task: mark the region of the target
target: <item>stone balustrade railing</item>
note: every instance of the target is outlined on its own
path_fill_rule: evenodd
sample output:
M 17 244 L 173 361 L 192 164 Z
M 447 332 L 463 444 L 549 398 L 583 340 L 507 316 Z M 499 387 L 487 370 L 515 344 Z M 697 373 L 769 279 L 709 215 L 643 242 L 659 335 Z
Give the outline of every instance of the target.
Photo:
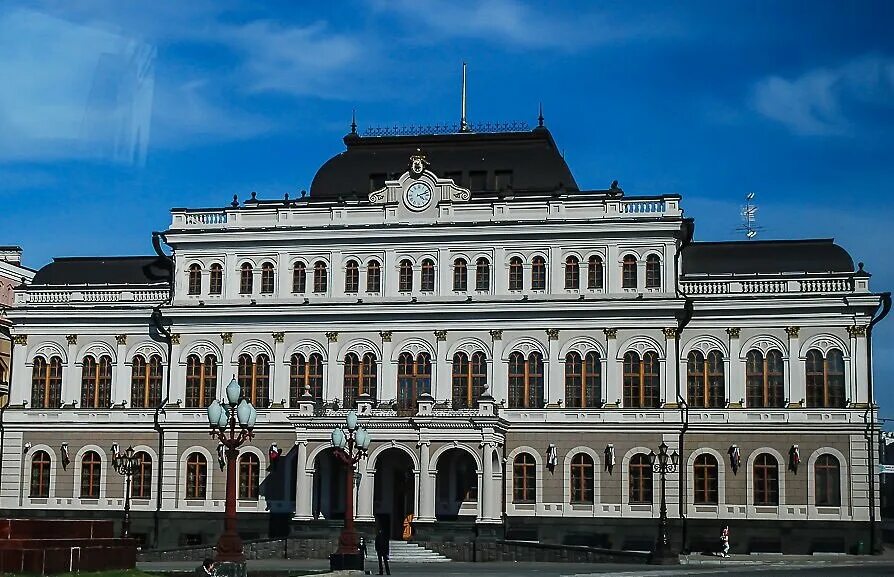
M 63 304 L 96 303 L 158 302 L 166 300 L 169 296 L 169 290 L 165 288 L 125 290 L 118 289 L 64 290 L 52 290 L 21 292 L 16 293 L 16 305 L 33 304 Z
M 854 286 L 853 279 L 849 277 L 838 277 L 836 278 L 782 279 L 728 280 L 708 280 L 684 281 L 680 283 L 682 293 L 689 295 L 724 295 L 740 293 L 745 294 L 815 293 L 845 293 L 854 292 Z

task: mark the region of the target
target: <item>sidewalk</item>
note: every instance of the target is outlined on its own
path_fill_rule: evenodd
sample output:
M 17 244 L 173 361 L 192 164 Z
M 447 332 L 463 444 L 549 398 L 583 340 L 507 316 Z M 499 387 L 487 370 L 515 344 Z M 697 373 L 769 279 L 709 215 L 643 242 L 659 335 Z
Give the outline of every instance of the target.
M 718 556 L 695 553 L 687 555 L 681 555 L 681 564 L 688 565 L 756 565 L 778 564 L 797 565 L 820 565 L 835 564 L 850 565 L 873 564 L 890 564 L 894 559 L 894 551 L 887 550 L 881 554 L 872 556 L 868 555 L 861 556 L 835 553 L 819 553 L 811 555 L 786 555 L 775 553 L 732 554 L 726 558 Z

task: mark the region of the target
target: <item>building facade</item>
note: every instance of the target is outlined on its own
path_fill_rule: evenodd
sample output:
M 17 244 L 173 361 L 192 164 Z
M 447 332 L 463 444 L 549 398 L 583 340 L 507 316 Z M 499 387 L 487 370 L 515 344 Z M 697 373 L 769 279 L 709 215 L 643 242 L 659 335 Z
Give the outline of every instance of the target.
M 667 477 L 667 500 L 677 545 L 694 550 L 715 546 L 723 525 L 731 526 L 733 551 L 846 551 L 869 539 L 878 504 L 871 429 L 873 415 L 867 333 L 883 299 L 869 289 L 869 275 L 831 240 L 693 242 L 694 222 L 684 216 L 681 196 L 632 197 L 614 183 L 606 190 L 580 190 L 546 127 L 529 131 L 405 136 L 345 136 L 346 150 L 320 167 L 308 195 L 274 200 L 249 199 L 220 209 L 172 209 L 172 226 L 152 239 L 172 256 L 54 260 L 16 295 L 11 405 L 5 413 L 0 507 L 17 515 L 120 516 L 125 481 L 110 467 L 111 445 L 134 446 L 144 463 L 133 484 L 134 531 L 157 547 L 214 541 L 225 501 L 224 462 L 208 432 L 205 408 L 234 377 L 259 410 L 255 439 L 239 455 L 239 512 L 245 537 L 332 531 L 344 513 L 345 478 L 331 452 L 330 431 L 353 408 L 372 435 L 372 446 L 355 480 L 357 519 L 388 528 L 393 537 L 432 541 L 463 534 L 641 549 L 651 547 L 659 508 L 659 480 L 647 457 L 663 442 L 680 456 L 679 470 Z
M 14 302 L 14 288 L 29 283 L 36 272 L 23 266 L 21 262 L 22 250 L 19 246 L 0 246 L 0 406 L 5 405 L 11 371 L 11 358 L 12 342 L 11 323 L 8 313 Z

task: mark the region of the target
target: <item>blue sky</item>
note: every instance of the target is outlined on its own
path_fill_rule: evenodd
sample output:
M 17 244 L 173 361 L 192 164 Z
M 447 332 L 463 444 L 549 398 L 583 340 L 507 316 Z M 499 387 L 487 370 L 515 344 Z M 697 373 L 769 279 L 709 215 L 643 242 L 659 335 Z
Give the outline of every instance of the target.
M 469 61 L 469 116 L 472 121 L 536 120 L 538 102 L 581 187 L 605 187 L 615 178 L 629 194 L 681 193 L 699 240 L 736 239 L 742 197 L 756 192 L 763 238 L 834 237 L 870 270 L 875 291 L 894 289 L 892 260 L 894 113 L 894 2 L 526 2 L 522 0 L 376 0 L 323 3 L 296 2 L 59 0 L 42 2 L 2 2 L 0 16 L 0 244 L 22 244 L 27 265 L 37 268 L 54 256 L 148 253 L 150 231 L 167 228 L 171 206 L 223 206 L 236 194 L 276 197 L 308 188 L 317 167 L 340 149 L 354 107 L 360 126 L 456 121 L 459 114 L 459 63 Z M 883 414 L 894 419 L 894 321 L 893 317 L 878 327 L 875 342 L 876 381 Z

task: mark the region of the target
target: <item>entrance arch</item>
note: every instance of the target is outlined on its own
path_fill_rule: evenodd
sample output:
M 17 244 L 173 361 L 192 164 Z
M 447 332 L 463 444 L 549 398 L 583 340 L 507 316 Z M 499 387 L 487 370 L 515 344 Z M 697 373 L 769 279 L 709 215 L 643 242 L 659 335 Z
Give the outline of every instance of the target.
M 409 539 L 412 519 L 415 513 L 415 473 L 412 459 L 405 450 L 397 448 L 390 448 L 380 452 L 375 461 L 373 511 L 378 527 L 384 529 L 391 539 Z
M 312 513 L 315 518 L 336 519 L 345 517 L 345 479 L 344 464 L 335 455 L 333 449 L 328 449 L 318 454 L 314 460 Z
M 459 448 L 446 449 L 437 459 L 436 494 L 436 518 L 440 520 L 454 520 L 462 516 L 476 517 L 479 486 L 477 466 L 475 458 L 466 450 Z

